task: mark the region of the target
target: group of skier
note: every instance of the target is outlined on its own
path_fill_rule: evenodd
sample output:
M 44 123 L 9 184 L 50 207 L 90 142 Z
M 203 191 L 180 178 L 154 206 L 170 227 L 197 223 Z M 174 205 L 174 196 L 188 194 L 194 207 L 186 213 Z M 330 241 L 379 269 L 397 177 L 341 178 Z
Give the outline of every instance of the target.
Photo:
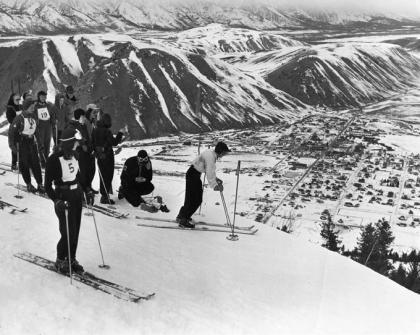
M 65 93 L 56 95 L 54 105 L 47 102 L 47 94 L 43 91 L 38 92 L 36 101 L 30 92 L 24 93 L 22 104 L 20 94 L 11 93 L 7 107 L 7 118 L 10 123 L 9 134 L 9 145 L 12 152 L 12 170 L 19 169 L 29 192 L 47 193 L 48 197 L 54 201 L 55 212 L 59 221 L 60 240 L 57 245 L 56 269 L 64 273 L 71 271 L 84 272 L 83 268 L 76 259 L 76 255 L 81 219 L 83 201 L 89 206 L 93 206 L 95 191 L 92 187 L 97 162 L 99 168 L 101 203 L 108 204 L 116 203 L 110 197 L 115 166 L 113 147 L 121 142 L 125 133 L 123 129 L 115 135 L 111 132 L 112 122 L 110 115 L 101 111 L 95 104 L 89 104 L 85 110 L 79 107 L 79 102 L 74 93 L 73 87 L 67 86 Z M 223 191 L 223 182 L 216 177 L 216 160 L 230 152 L 226 144 L 220 141 L 214 148 L 204 151 L 193 161 L 186 174 L 186 186 L 184 203 L 180 210 L 176 219 L 181 227 L 194 228 L 191 218 L 202 202 L 203 188 L 200 175 L 205 172 L 210 187 L 217 191 Z M 154 191 L 152 162 L 145 150 L 140 150 L 137 155 L 126 160 L 121 175 L 121 185 L 118 191 L 118 198 L 127 200 L 132 206 L 137 207 L 147 204 L 142 197 Z M 168 213 L 168 209 L 158 196 L 158 202 L 154 207 Z M 36 188 L 31 184 L 31 171 L 37 183 Z M 50 156 L 51 138 L 54 142 L 53 152 Z M 45 185 L 42 179 L 42 168 L 45 168 Z

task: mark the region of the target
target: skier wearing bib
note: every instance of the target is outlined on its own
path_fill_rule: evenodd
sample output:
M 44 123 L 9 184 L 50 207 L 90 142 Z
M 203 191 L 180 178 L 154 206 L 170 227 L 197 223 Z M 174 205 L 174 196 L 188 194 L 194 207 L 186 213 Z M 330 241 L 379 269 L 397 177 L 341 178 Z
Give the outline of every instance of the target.
M 64 273 L 69 273 L 69 255 L 72 271 L 81 274 L 84 270 L 76 259 L 76 255 L 81 221 L 82 203 L 84 197 L 83 193 L 84 191 L 88 205 L 93 205 L 94 200 L 94 196 L 89 188 L 81 183 L 78 161 L 75 156 L 75 151 L 82 137 L 80 133 L 74 128 L 67 128 L 62 133 L 60 140 L 60 146 L 61 150 L 51 155 L 47 160 L 45 178 L 45 188 L 48 196 L 54 203 L 55 212 L 59 221 L 59 229 L 61 237 L 57 245 L 57 254 L 56 265 L 57 271 Z M 69 254 L 67 232 L 67 224 L 69 232 L 70 256 Z M 68 214 L 66 219 L 66 209 Z
M 226 155 L 231 151 L 224 142 L 218 142 L 214 150 L 209 149 L 201 153 L 192 163 L 186 174 L 186 186 L 184 204 L 181 208 L 176 219 L 180 226 L 188 228 L 193 228 L 196 226 L 191 223 L 191 217 L 199 207 L 202 201 L 203 189 L 201 178 L 201 173 L 206 173 L 209 186 L 216 191 L 223 191 L 223 184 L 221 180 L 216 177 L 216 160 Z
M 39 150 L 41 166 L 45 169 L 46 160 L 50 153 L 51 138 L 53 133 L 55 133 L 55 114 L 53 110 L 52 105 L 46 102 L 47 94 L 43 91 L 39 91 L 37 95 L 38 99 L 35 108 L 35 115 L 37 119 L 37 139 Z
M 36 122 L 36 118 L 34 114 L 35 105 L 35 101 L 29 98 L 23 102 L 22 109 L 22 113 L 15 118 L 10 128 L 9 135 L 9 145 L 12 151 L 18 154 L 19 169 L 26 184 L 28 192 L 37 192 L 44 193 L 44 189 L 42 185 L 42 179 L 41 168 L 38 155 L 38 150 L 36 142 L 36 133 L 37 127 Z M 31 182 L 31 176 L 30 171 L 31 169 L 39 188 L 34 187 Z
M 20 96 L 20 95 L 16 93 L 12 93 L 9 98 L 7 105 L 6 114 L 7 119 L 10 125 L 9 128 L 10 128 L 16 116 L 20 114 L 21 113 Z M 17 154 L 12 151 L 12 160 L 11 169 L 13 170 L 17 170 Z

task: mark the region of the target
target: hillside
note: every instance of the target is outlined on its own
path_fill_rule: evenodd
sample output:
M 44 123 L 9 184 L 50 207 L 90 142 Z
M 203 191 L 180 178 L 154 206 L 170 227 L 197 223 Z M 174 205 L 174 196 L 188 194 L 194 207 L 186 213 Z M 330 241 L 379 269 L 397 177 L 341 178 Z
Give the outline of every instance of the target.
M 68 279 L 12 257 L 15 252 L 29 251 L 54 260 L 58 231 L 51 201 L 25 194 L 21 201 L 13 197 L 15 189 L 2 185 L 0 194 L 3 200 L 29 207 L 29 211 L 12 216 L 6 209 L 0 211 L 1 277 L 2 303 L 0 307 L 0 332 L 7 334 L 139 334 L 379 334 L 418 334 L 420 327 L 416 312 L 420 307 L 418 296 L 370 270 L 345 258 L 293 236 L 263 225 L 258 226 L 259 232 L 254 236 L 240 235 L 237 242 L 226 241 L 226 233 L 196 232 L 137 227 L 134 215 L 145 215 L 143 211 L 131 209 L 123 200 L 117 203 L 118 207 L 133 214 L 127 220 L 116 220 L 96 213 L 105 261 L 112 269 L 102 270 L 96 266 L 101 263 L 92 217 L 83 216 L 78 253 L 79 260 L 89 271 L 142 292 L 156 292 L 154 299 L 136 304 L 122 301 L 79 284 L 70 287 Z M 166 216 L 173 217 L 182 201 L 184 179 L 165 176 L 155 176 L 156 194 L 161 194 L 172 211 Z M 202 219 L 223 222 L 223 209 L 214 203 L 219 200 L 216 192 L 206 191 Z M 220 174 L 226 185 L 226 198 L 231 209 L 235 175 Z M 231 157 L 220 162 L 220 168 L 235 166 L 236 158 Z M 16 182 L 16 174 L 5 173 L 0 182 Z M 0 161 L 9 161 L 8 150 L 0 150 Z M 7 148 L 7 139 L 0 135 L 0 149 Z M 193 148 L 186 148 L 184 153 L 187 159 L 193 156 Z M 168 163 L 156 160 L 154 165 L 158 170 Z M 126 148 L 117 162 L 133 152 Z M 237 224 L 246 225 L 249 221 L 237 218 Z M 152 153 L 160 148 L 149 145 L 148 150 Z M 159 216 L 165 214 L 145 214 Z
M 1 0 L 0 5 L 0 33 L 7 34 L 71 34 L 79 32 L 93 33 L 97 32 L 112 31 L 124 32 L 142 29 L 179 30 L 198 27 L 212 23 L 218 23 L 228 25 L 232 27 L 246 27 L 254 29 L 276 29 L 280 28 L 307 29 L 343 28 L 348 29 L 402 28 L 408 25 L 419 25 L 418 13 L 406 11 L 401 13 L 379 7 L 368 9 L 344 10 L 330 6 L 321 7 L 294 5 L 269 1 L 258 3 L 250 1 L 233 2 L 229 1 L 165 1 L 105 0 L 97 0 L 83 1 L 79 0 L 63 1 L 36 0 L 32 1 L 18 0 Z
M 20 39 L 6 39 L 0 45 L 0 89 L 4 92 L 9 92 L 12 80 L 15 84 L 20 80 L 22 92 L 29 89 L 48 91 L 49 100 L 53 100 L 56 93 L 64 90 L 65 85 L 72 84 L 76 90 L 76 96 L 80 98 L 80 106 L 84 107 L 89 103 L 94 102 L 100 105 L 103 110 L 113 116 L 116 127 L 128 126 L 130 134 L 133 138 L 141 138 L 181 132 L 197 132 L 201 130 L 221 129 L 273 123 L 283 119 L 292 120 L 311 109 L 288 94 L 275 88 L 259 77 L 244 74 L 232 66 L 215 58 L 174 48 L 168 44 L 152 42 L 142 39 L 135 39 L 126 35 L 112 35 L 83 35 Z M 201 114 L 196 114 L 197 84 L 201 85 Z M 0 105 L 5 105 L 9 95 L 1 95 Z

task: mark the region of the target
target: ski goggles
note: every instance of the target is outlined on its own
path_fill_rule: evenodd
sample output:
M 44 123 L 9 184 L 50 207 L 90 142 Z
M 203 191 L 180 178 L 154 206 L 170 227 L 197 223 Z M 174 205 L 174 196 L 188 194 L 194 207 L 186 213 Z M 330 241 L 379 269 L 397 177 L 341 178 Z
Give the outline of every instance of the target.
M 148 157 L 144 157 L 144 158 L 137 157 L 139 162 L 146 162 L 150 159 Z

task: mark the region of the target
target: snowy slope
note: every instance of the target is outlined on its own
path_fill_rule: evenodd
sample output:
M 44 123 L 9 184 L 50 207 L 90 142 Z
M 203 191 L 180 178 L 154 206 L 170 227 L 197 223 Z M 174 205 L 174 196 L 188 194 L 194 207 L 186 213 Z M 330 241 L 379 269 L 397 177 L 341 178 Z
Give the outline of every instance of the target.
M 140 210 L 131 209 L 132 217 L 125 220 L 118 220 L 96 214 L 106 264 L 112 265 L 109 271 L 99 269 L 100 257 L 94 228 L 91 217 L 83 216 L 77 257 L 86 269 L 105 278 L 147 293 L 157 292 L 152 300 L 138 304 L 124 302 L 79 284 L 70 287 L 68 279 L 14 258 L 12 254 L 25 250 L 51 259 L 55 258 L 55 247 L 58 237 L 58 228 L 51 201 L 25 194 L 23 199 L 18 201 L 13 197 L 15 189 L 4 186 L 4 182 L 16 182 L 16 174 L 8 173 L 0 178 L 0 195 L 3 200 L 13 202 L 30 208 L 27 214 L 10 215 L 6 210 L 0 211 L 1 272 L 0 281 L 2 300 L 0 307 L 0 330 L 4 334 L 235 334 L 417 334 L 420 330 L 417 312 L 420 307 L 418 296 L 359 264 L 266 226 L 259 226 L 260 231 L 254 236 L 241 235 L 238 242 L 227 242 L 225 233 L 162 230 L 137 227 L 133 214 L 146 215 Z M 174 217 L 183 199 L 184 180 L 157 175 L 154 179 L 157 192 L 163 196 L 172 211 L 167 216 Z M 217 193 L 206 190 L 202 219 L 223 222 L 223 209 L 213 204 L 218 200 Z M 220 174 L 227 186 L 226 193 L 230 209 L 235 175 Z M 9 160 L 6 137 L 0 137 L 0 161 Z M 187 148 L 184 155 L 187 160 L 193 157 L 193 148 Z M 159 169 L 163 163 L 155 159 L 154 167 Z M 220 170 L 232 159 L 220 162 Z M 128 210 L 124 200 L 117 204 Z M 249 224 L 238 217 L 237 224 Z

